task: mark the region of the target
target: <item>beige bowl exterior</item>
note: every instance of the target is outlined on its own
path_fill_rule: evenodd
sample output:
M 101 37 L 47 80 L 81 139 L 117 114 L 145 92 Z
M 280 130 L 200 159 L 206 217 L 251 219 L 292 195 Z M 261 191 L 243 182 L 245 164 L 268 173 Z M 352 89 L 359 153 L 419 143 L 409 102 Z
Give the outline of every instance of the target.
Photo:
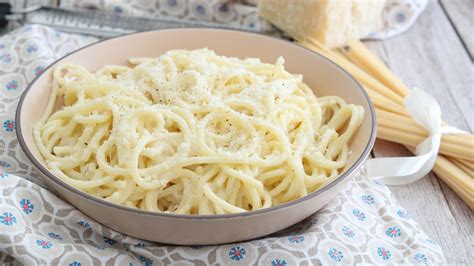
M 247 240 L 267 235 L 299 222 L 317 211 L 335 197 L 343 185 L 354 173 L 368 156 L 375 139 L 375 116 L 373 107 L 368 96 L 357 82 L 341 68 L 322 56 L 292 43 L 260 35 L 243 32 L 214 29 L 168 29 L 131 34 L 103 41 L 86 47 L 64 57 L 53 64 L 40 76 L 33 81 L 23 94 L 18 107 L 16 117 L 18 139 L 23 150 L 41 174 L 43 181 L 67 201 L 87 215 L 101 223 L 119 232 L 142 239 L 170 244 L 187 245 L 198 244 L 202 245 L 227 243 Z M 51 89 L 52 70 L 55 65 L 63 63 L 77 63 L 93 71 L 106 64 L 126 64 L 129 57 L 156 57 L 171 49 L 196 49 L 206 47 L 221 55 L 229 56 L 261 58 L 265 62 L 275 62 L 279 56 L 285 57 L 287 70 L 292 73 L 304 74 L 304 82 L 314 89 L 317 96 L 332 95 L 340 96 L 348 102 L 364 106 L 366 113 L 360 129 L 351 144 L 352 153 L 348 165 L 341 176 L 325 187 L 300 199 L 281 205 L 257 211 L 238 214 L 197 216 L 156 213 L 138 210 L 110 203 L 91 196 L 68 185 L 49 172 L 33 141 L 32 127 L 44 112 Z

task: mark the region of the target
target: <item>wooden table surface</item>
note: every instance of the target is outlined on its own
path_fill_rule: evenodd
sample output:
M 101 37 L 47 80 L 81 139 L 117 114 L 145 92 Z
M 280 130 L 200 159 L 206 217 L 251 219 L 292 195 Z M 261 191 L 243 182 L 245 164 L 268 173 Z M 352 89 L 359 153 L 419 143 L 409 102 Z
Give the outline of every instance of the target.
M 405 33 L 388 40 L 366 42 L 370 49 L 376 54 L 409 86 L 417 86 L 429 92 L 436 97 L 443 110 L 443 119 L 451 125 L 473 133 L 474 121 L 473 95 L 474 87 L 474 69 L 473 65 L 474 47 L 474 0 L 430 0 L 428 7 L 420 16 L 416 23 Z M 451 189 L 432 172 L 422 179 L 414 183 L 403 186 L 394 186 L 390 188 L 399 202 L 412 216 L 426 233 L 440 245 L 449 264 L 457 264 L 474 265 L 474 214 Z M 409 152 L 400 145 L 381 140 L 377 140 L 372 156 L 377 157 L 400 156 L 410 156 Z M 2 30 L 1 34 L 10 30 Z
M 366 42 L 370 49 L 376 54 L 409 86 L 417 86 L 431 93 L 438 101 L 442 109 L 443 119 L 451 125 L 473 133 L 474 121 L 473 97 L 474 91 L 474 70 L 473 66 L 474 44 L 474 0 L 430 0 L 428 7 L 420 16 L 415 25 L 405 33 L 388 40 Z M 426 233 L 440 245 L 449 264 L 459 264 L 474 265 L 474 212 L 441 180 L 433 172 L 415 183 L 403 186 L 391 186 L 391 190 L 399 202 L 412 216 Z M 381 140 L 377 140 L 373 153 L 373 157 L 406 156 L 410 154 L 407 150 L 400 145 Z

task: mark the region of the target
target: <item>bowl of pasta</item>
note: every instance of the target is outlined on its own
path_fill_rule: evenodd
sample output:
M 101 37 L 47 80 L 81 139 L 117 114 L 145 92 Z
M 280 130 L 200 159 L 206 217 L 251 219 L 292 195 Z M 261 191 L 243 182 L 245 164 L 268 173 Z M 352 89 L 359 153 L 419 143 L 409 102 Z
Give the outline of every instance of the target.
M 330 201 L 363 164 L 374 143 L 376 132 L 374 109 L 364 89 L 344 70 L 322 56 L 290 42 L 252 33 L 215 29 L 167 29 L 132 34 L 102 41 L 78 50 L 56 61 L 31 83 L 20 99 L 16 116 L 18 140 L 24 152 L 38 170 L 44 183 L 68 202 L 96 221 L 125 234 L 152 241 L 179 245 L 228 243 L 261 237 L 283 229 L 312 215 Z

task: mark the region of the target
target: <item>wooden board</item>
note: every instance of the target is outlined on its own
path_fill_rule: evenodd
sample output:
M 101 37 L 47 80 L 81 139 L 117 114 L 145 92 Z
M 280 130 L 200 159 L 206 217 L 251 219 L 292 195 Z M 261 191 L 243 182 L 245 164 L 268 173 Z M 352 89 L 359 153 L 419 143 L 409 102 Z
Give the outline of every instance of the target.
M 443 110 L 443 118 L 452 125 L 472 132 L 473 126 L 473 68 L 471 59 L 463 43 L 440 4 L 435 1 L 431 1 L 426 11 L 422 14 L 415 25 L 408 32 L 389 40 L 373 42 L 366 42 L 371 50 L 378 54 L 389 67 L 410 86 L 417 86 L 429 92 L 436 97 Z M 414 183 L 404 186 L 392 186 L 391 190 L 401 205 L 407 209 L 425 232 L 437 242 L 443 248 L 448 264 L 461 264 L 474 265 L 473 246 L 474 214 L 451 189 L 432 173 Z M 384 141 L 377 141 L 373 154 L 377 157 L 400 156 L 406 156 L 411 154 L 400 145 Z M 472 28 L 466 30 L 471 32 L 468 37 L 472 38 Z M 468 19 L 471 14 L 463 13 Z M 459 23 L 458 27 L 466 27 Z
M 470 0 L 441 0 L 440 3 L 447 15 L 453 25 L 454 28 L 464 43 L 466 49 L 470 55 L 471 60 L 474 56 L 474 1 Z

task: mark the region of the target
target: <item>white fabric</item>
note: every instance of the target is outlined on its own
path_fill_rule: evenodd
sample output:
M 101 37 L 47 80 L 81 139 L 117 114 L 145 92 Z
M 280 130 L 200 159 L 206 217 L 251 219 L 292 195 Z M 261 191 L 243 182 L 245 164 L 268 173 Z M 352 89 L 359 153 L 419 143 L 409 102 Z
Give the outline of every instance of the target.
M 393 37 L 398 35 L 406 31 L 414 24 L 418 17 L 426 8 L 430 0 L 387 0 L 384 9 L 382 17 L 383 21 L 383 26 L 381 30 L 372 33 L 365 39 L 385 39 Z
M 9 0 L 14 10 L 21 12 L 27 12 L 35 9 L 42 5 L 47 5 L 57 7 L 58 3 L 60 8 L 74 9 L 78 8 L 82 9 L 86 9 L 90 12 L 97 10 L 130 16 L 145 17 L 155 18 L 156 17 L 183 20 L 193 23 L 200 21 L 220 23 L 232 25 L 268 33 L 273 32 L 272 35 L 280 35 L 274 32 L 275 29 L 266 21 L 258 16 L 257 0 L 209 0 L 205 1 L 187 0 L 170 0 L 166 1 L 158 0 L 127 0 L 115 1 L 93 0 L 67 0 L 63 1 L 47 0 Z M 370 34 L 366 39 L 383 39 L 390 38 L 404 32 L 410 28 L 419 16 L 425 9 L 430 0 L 387 0 L 382 15 L 383 24 L 381 29 Z

